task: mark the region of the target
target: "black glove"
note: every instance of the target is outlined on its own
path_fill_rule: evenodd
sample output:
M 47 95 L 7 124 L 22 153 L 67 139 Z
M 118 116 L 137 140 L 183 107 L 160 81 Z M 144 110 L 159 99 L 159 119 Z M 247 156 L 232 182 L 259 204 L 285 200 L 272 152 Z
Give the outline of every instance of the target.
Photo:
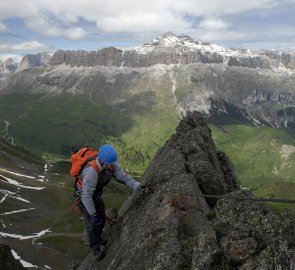
M 99 216 L 95 214 L 91 216 L 92 224 L 96 226 L 100 224 L 101 223 L 101 219 L 98 217 Z

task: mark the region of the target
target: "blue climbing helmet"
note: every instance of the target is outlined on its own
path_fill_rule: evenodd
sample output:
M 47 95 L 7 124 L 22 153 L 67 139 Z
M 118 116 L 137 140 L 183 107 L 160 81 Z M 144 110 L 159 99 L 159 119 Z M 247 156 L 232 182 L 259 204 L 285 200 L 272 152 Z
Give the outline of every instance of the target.
M 116 150 L 111 145 L 107 144 L 105 144 L 99 148 L 99 157 L 101 161 L 105 164 L 112 164 L 116 162 L 117 160 L 118 159 Z

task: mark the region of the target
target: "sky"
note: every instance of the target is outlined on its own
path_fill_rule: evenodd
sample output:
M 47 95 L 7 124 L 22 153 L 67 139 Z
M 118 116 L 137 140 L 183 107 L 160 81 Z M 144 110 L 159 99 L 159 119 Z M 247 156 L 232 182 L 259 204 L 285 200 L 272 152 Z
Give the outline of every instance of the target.
M 287 48 L 295 49 L 295 0 L 249 0 L 245 1 L 229 0 L 130 0 L 12 0 L 5 1 L 1 0 L 0 5 L 0 59 L 11 57 L 19 59 L 26 54 L 33 54 L 46 51 L 52 53 L 59 49 L 68 50 L 85 50 L 89 51 L 111 46 L 119 48 L 126 48 L 140 46 L 169 31 L 178 34 L 188 35 L 198 41 L 205 41 L 214 43 L 227 48 L 238 47 L 253 49 L 275 49 L 281 51 Z

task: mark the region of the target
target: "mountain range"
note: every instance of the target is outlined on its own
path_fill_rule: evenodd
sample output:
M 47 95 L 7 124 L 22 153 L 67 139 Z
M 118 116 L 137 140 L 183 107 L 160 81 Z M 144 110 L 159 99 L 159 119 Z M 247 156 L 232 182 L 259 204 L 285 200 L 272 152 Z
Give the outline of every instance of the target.
M 249 196 L 247 192 L 239 190 L 238 181 L 244 188 L 253 190 L 256 196 L 294 198 L 295 186 L 295 155 L 294 52 L 287 50 L 281 53 L 274 51 L 256 51 L 244 49 L 226 49 L 213 44 L 196 41 L 186 36 L 167 33 L 162 36 L 140 47 L 127 49 L 107 48 L 92 52 L 80 51 L 58 51 L 52 55 L 46 53 L 24 57 L 21 63 L 14 63 L 11 59 L 1 66 L 5 68 L 0 84 L 0 185 L 1 225 L 1 244 L 7 244 L 27 262 L 45 269 L 67 269 L 69 263 L 86 255 L 87 249 L 82 239 L 83 223 L 71 213 L 72 195 L 72 182 L 68 175 L 69 157 L 74 150 L 82 146 L 98 147 L 105 142 L 113 144 L 119 152 L 120 162 L 136 176 L 141 177 L 148 166 L 142 181 L 152 181 L 159 189 L 179 187 L 179 175 L 185 180 L 182 191 L 174 197 L 168 192 L 156 192 L 153 211 L 139 217 L 145 225 L 157 218 L 165 220 L 153 232 L 148 225 L 145 235 L 140 234 L 133 235 L 137 250 L 141 252 L 140 245 L 149 245 L 150 253 L 157 246 L 160 256 L 171 239 L 176 243 L 175 250 L 178 255 L 173 260 L 183 267 L 206 264 L 206 268 L 223 266 L 232 269 L 233 265 L 250 269 L 255 265 L 269 266 L 276 262 L 262 259 L 271 257 L 272 247 L 280 247 L 274 258 L 284 267 L 290 261 L 279 252 L 288 250 L 286 246 L 280 242 L 281 228 L 293 236 L 287 223 L 282 224 L 274 214 L 252 203 L 229 203 L 234 212 L 228 211 L 228 200 L 224 200 L 215 207 L 210 202 L 181 195 L 181 192 L 201 191 L 216 195 L 236 191 L 236 195 Z M 127 196 L 128 190 L 111 183 L 105 194 L 107 207 L 118 207 Z M 132 213 L 143 213 L 144 206 L 140 204 L 124 217 L 126 222 L 119 225 L 125 234 L 131 236 L 134 217 Z M 270 204 L 271 208 L 285 216 L 295 209 L 289 204 Z M 112 263 L 112 255 L 117 246 L 108 243 L 110 253 L 103 263 Z M 80 267 L 87 270 L 92 262 L 91 255 Z M 197 236 L 194 225 L 200 228 L 204 225 L 208 230 Z M 183 117 L 176 133 L 162 150 L 158 151 L 174 132 Z M 119 243 L 123 255 L 129 244 Z M 169 231 L 173 233 L 172 238 L 160 241 Z M 111 236 L 115 243 L 121 237 L 114 232 Z M 229 162 L 220 150 L 216 152 L 214 144 L 229 156 Z M 199 111 L 209 123 L 208 127 L 195 110 Z M 245 217 L 251 216 L 250 223 L 245 227 Z M 173 221 L 174 230 L 165 230 L 172 225 L 165 221 Z M 191 217 L 196 217 L 203 222 L 195 224 Z M 163 214 L 157 205 L 162 199 Z M 281 238 L 288 241 L 292 253 L 294 242 Z M 271 230 L 269 237 L 261 227 Z M 186 208 L 187 204 L 192 205 L 197 201 L 195 208 Z M 161 257 L 155 263 L 162 266 Z M 131 265 L 125 260 L 126 270 Z M 150 240 L 143 241 L 138 235 Z M 207 182 L 213 177 L 217 181 Z M 193 120 L 197 114 L 199 121 Z M 119 264 L 120 256 L 114 265 Z M 185 214 L 178 218 L 178 213 Z
M 287 50 L 281 53 L 274 51 L 259 51 L 243 49 L 227 49 L 211 43 L 197 41 L 187 36 L 167 33 L 137 48 L 119 49 L 112 47 L 90 52 L 84 51 L 56 51 L 52 56 L 45 54 L 25 57 L 22 61 L 23 65 L 8 77 L 0 81 L 0 132 L 9 142 L 29 148 L 42 154 L 68 157 L 73 150 L 85 145 L 96 147 L 106 142 L 114 144 L 117 148 L 125 166 L 134 170 L 142 170 L 146 168 L 154 154 L 173 132 L 181 117 L 195 110 L 203 113 L 212 125 L 213 136 L 218 143 L 219 148 L 227 152 L 238 171 L 239 177 L 256 186 L 270 179 L 282 179 L 291 181 L 294 166 L 295 96 L 294 52 Z M 285 152 L 289 152 L 287 160 L 283 158 Z
M 11 72 L 11 78 L 1 83 L 1 92 L 11 91 L 19 84 L 30 92 L 39 93 L 49 92 L 53 95 L 57 93 L 86 94 L 95 99 L 95 92 L 105 91 L 101 88 L 111 87 L 117 96 L 124 95 L 132 87 L 131 93 L 137 93 L 142 92 L 141 85 L 145 84 L 145 92 L 156 92 L 159 96 L 160 88 L 169 88 L 170 92 L 165 93 L 167 99 L 171 106 L 176 108 L 179 114 L 184 114 L 188 111 L 198 110 L 207 113 L 211 110 L 222 114 L 226 113 L 225 105 L 234 106 L 244 118 L 249 120 L 253 125 L 282 126 L 294 129 L 294 84 L 295 52 L 287 49 L 281 54 L 275 50 L 261 51 L 242 49 L 226 49 L 217 45 L 204 42 L 198 42 L 187 36 L 167 33 L 140 47 L 126 49 L 106 48 L 96 51 L 68 51 L 58 50 L 51 56 L 46 53 L 25 56 L 18 66 L 9 58 L 2 66 L 3 73 Z

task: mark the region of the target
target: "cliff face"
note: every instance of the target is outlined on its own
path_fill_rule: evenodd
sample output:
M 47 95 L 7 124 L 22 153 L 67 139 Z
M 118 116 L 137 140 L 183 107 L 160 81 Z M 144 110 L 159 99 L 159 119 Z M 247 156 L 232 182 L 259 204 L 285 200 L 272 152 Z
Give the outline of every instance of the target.
M 223 153 L 216 151 L 209 129 L 204 119 L 196 112 L 181 121 L 177 131 L 157 154 L 141 180 L 145 183 L 151 183 L 154 187 L 154 193 L 150 195 L 133 194 L 121 209 L 117 225 L 107 229 L 105 233 L 108 238 L 105 258 L 98 263 L 91 254 L 80 265 L 79 270 L 94 269 L 188 269 L 212 270 L 233 269 L 294 269 L 295 259 L 294 226 L 282 221 L 269 210 L 262 206 L 250 201 L 244 202 L 227 199 L 213 200 L 206 200 L 196 194 L 229 194 L 243 197 L 252 195 L 239 189 L 239 185 L 232 172 L 231 167 L 226 157 Z
M 167 65 L 176 64 L 192 64 L 197 63 L 214 64 L 224 63 L 230 66 L 237 66 L 251 68 L 269 69 L 280 66 L 293 70 L 295 67 L 295 55 L 294 51 L 288 50 L 284 51 L 281 56 L 277 51 L 254 51 L 243 49 L 226 49 L 217 45 L 205 42 L 199 42 L 185 35 L 177 35 L 169 32 L 140 47 L 125 49 L 119 49 L 112 47 L 106 48 L 96 51 L 70 51 L 58 50 L 53 56 L 51 60 L 51 66 L 64 64 L 74 66 L 84 66 L 91 67 L 95 66 L 140 67 L 149 67 L 158 64 L 163 64 Z
M 23 57 L 18 67 L 19 71 L 30 68 L 41 67 L 45 67 L 49 65 L 51 57 L 48 53 L 38 53 L 40 54 L 32 55 L 30 54 Z

